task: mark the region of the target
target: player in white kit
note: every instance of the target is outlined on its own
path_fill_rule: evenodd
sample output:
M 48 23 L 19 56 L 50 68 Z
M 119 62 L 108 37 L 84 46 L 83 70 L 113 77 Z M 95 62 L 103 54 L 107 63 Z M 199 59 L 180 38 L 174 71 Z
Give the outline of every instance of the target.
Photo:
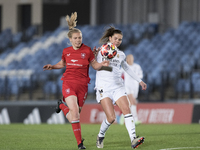
M 134 119 L 135 125 L 137 125 L 141 123 L 142 122 L 138 120 L 137 113 L 137 106 L 136 108 L 137 103 L 137 99 L 139 91 L 139 83 L 131 77 L 128 73 L 124 72 L 124 78 L 125 88 L 127 93 L 128 99 L 130 103 L 130 109 Z M 134 56 L 131 54 L 127 55 L 127 56 L 126 60 L 128 64 L 132 70 L 133 71 L 137 74 L 140 79 L 144 78 L 143 77 L 143 73 L 142 69 L 140 65 L 136 63 L 134 63 Z
M 121 77 L 121 66 L 133 79 L 137 80 L 142 87 L 143 90 L 146 90 L 147 86 L 130 68 L 128 64 L 126 63 L 125 59 L 126 57 L 124 53 L 118 49 L 117 50 L 117 54 L 114 58 L 110 59 L 109 58 L 110 63 L 109 67 L 112 68 L 112 71 L 104 71 L 106 70 L 97 71 L 96 76 L 96 94 L 97 102 L 100 103 L 106 115 L 106 119 L 102 122 L 99 133 L 97 137 L 97 141 L 96 146 L 99 148 L 103 148 L 103 142 L 105 135 L 106 132 L 110 125 L 114 122 L 116 117 L 113 104 L 115 104 L 119 107 L 123 114 L 124 115 L 125 123 L 131 142 L 131 146 L 132 148 L 136 148 L 141 144 L 143 143 L 144 139 L 144 137 L 136 137 L 135 129 L 135 125 L 132 114 L 131 114 L 124 85 L 123 80 Z M 100 43 L 105 44 L 103 43 L 109 42 L 119 47 L 122 42 L 123 35 L 121 31 L 113 27 L 109 27 L 105 32 L 103 36 L 100 40 Z M 100 53 L 101 52 L 99 52 L 96 59 L 99 63 L 103 61 L 104 59 Z

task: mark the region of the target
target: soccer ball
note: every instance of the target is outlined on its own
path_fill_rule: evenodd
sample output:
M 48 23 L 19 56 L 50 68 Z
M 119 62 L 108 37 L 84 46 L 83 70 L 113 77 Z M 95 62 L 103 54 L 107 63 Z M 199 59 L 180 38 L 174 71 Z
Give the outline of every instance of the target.
M 114 44 L 110 43 L 105 43 L 107 44 L 102 45 L 100 51 L 102 56 L 107 59 L 111 59 L 115 57 L 117 53 L 117 48 Z

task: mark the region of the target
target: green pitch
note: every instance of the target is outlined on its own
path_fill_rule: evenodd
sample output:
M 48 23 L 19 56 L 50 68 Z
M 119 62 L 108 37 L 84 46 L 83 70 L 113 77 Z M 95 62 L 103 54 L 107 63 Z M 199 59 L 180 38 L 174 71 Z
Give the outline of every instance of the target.
M 0 125 L 0 150 L 77 150 L 77 144 L 70 124 L 60 125 L 46 125 L 48 124 L 36 125 L 13 124 L 9 125 Z M 146 125 L 142 125 L 136 126 L 136 131 L 137 135 L 144 136 L 146 141 L 136 149 L 141 150 L 173 150 L 172 148 L 187 150 L 193 150 L 200 149 L 200 124 L 182 125 L 173 125 L 169 124 L 159 125 L 150 124 Z M 130 139 L 129 138 L 128 133 L 125 127 L 117 124 L 113 124 L 109 129 L 106 134 L 104 145 L 104 150 L 126 150 L 131 149 Z M 82 124 L 82 137 L 85 139 L 84 144 L 88 150 L 97 150 L 96 145 L 96 137 L 99 131 L 100 124 Z

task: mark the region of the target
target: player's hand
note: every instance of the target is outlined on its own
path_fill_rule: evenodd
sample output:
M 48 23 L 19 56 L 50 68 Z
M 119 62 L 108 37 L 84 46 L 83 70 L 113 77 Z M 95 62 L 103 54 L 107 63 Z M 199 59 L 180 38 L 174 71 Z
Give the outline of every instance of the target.
M 105 60 L 101 62 L 102 64 L 102 66 L 109 66 L 109 63 L 111 63 L 107 60 Z
M 146 90 L 147 88 L 147 84 L 142 81 L 138 84 L 140 84 L 142 88 L 142 90 Z
M 97 49 L 96 47 L 96 45 L 93 49 L 93 53 L 95 57 L 97 56 L 99 51 L 100 51 L 100 50 L 99 46 Z
M 48 65 L 43 66 L 43 71 L 48 70 L 52 70 L 52 65 L 50 64 L 46 64 Z

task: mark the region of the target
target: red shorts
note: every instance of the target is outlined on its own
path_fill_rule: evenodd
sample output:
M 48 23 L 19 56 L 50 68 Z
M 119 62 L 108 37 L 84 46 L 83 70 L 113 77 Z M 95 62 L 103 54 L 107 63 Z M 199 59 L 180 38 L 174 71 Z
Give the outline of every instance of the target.
M 83 106 L 85 101 L 87 97 L 88 85 L 78 84 L 66 81 L 63 81 L 62 88 L 62 92 L 64 99 L 68 97 L 69 96 L 73 95 L 77 97 L 78 101 L 79 108 L 80 107 L 82 107 Z

